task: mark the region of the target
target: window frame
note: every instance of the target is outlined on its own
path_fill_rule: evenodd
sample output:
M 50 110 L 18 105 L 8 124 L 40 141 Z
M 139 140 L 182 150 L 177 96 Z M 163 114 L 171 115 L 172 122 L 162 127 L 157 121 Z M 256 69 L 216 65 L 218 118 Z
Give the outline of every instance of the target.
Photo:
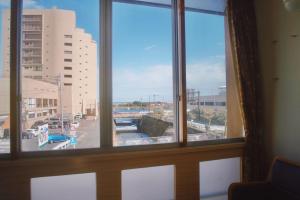
M 99 90 L 100 98 L 100 105 L 101 113 L 99 123 L 101 124 L 99 132 L 100 136 L 100 147 L 83 149 L 74 149 L 50 151 L 32 151 L 30 152 L 22 151 L 21 144 L 21 131 L 22 101 L 21 78 L 21 48 L 22 18 L 23 0 L 11 0 L 11 8 L 10 50 L 11 54 L 10 59 L 11 68 L 10 75 L 10 121 L 11 123 L 10 132 L 15 134 L 10 134 L 10 153 L 0 155 L 0 158 L 5 158 L 16 159 L 22 157 L 35 157 L 65 155 L 81 155 L 99 153 L 120 152 L 146 150 L 155 150 L 159 149 L 188 147 L 234 143 L 244 142 L 244 137 L 234 138 L 228 138 L 217 140 L 188 142 L 187 139 L 186 88 L 185 33 L 185 12 L 186 10 L 184 0 L 171 0 L 172 18 L 172 23 L 173 67 L 173 88 L 176 95 L 174 104 L 176 112 L 175 126 L 177 137 L 177 142 L 173 143 L 161 144 L 126 146 L 121 147 L 113 146 L 112 117 L 112 6 L 113 2 L 119 2 L 155 6 L 160 6 L 155 3 L 140 2 L 127 0 L 100 0 L 99 7 L 100 27 L 100 43 L 99 47 L 100 63 L 100 84 Z M 222 13 L 213 13 L 220 15 Z M 164 5 L 159 5 L 165 7 Z

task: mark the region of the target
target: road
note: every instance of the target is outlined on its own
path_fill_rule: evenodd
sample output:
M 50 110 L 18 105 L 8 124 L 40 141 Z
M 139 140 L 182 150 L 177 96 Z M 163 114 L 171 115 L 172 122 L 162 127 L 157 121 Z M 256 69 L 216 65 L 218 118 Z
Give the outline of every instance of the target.
M 76 130 L 77 144 L 75 145 L 68 145 L 67 149 L 77 149 L 96 148 L 100 146 L 100 125 L 99 120 L 81 120 L 80 125 Z M 28 152 L 33 151 L 45 151 L 54 150 L 59 144 L 61 147 L 61 142 L 57 143 L 49 144 L 47 144 L 42 147 L 38 147 L 38 138 L 36 137 L 31 138 L 33 139 L 22 139 L 22 151 Z M 7 153 L 9 153 L 10 144 L 9 139 L 0 139 L 0 154 Z M 49 133 L 57 132 L 60 130 L 55 130 L 51 129 L 50 128 Z
M 74 145 L 71 145 L 67 148 L 70 149 L 74 148 L 78 149 L 95 148 L 99 148 L 100 146 L 100 124 L 99 119 L 97 120 L 81 120 L 80 125 L 80 126 L 76 131 L 77 140 L 78 144 Z

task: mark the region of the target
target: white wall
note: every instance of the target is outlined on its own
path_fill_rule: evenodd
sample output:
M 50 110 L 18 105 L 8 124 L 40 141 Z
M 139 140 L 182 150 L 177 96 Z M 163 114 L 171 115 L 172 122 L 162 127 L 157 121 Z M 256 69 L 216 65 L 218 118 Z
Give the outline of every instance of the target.
M 300 12 L 287 12 L 284 8 L 282 0 L 256 0 L 258 30 L 259 42 L 259 48 L 262 71 L 264 98 L 264 111 L 265 113 L 264 122 L 266 137 L 266 149 L 271 160 L 273 156 L 278 155 L 283 156 L 289 159 L 300 161 Z

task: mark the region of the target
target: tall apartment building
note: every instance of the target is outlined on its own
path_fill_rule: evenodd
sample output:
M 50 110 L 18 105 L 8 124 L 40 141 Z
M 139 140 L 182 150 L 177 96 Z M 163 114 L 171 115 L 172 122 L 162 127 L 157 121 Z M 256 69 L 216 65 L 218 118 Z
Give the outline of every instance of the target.
M 61 89 L 62 105 L 64 113 L 74 115 L 78 113 L 89 114 L 95 114 L 97 105 L 97 45 L 90 34 L 87 33 L 82 29 L 76 27 L 76 17 L 75 12 L 68 10 L 54 9 L 23 9 L 22 34 L 22 45 L 21 50 L 22 56 L 21 60 L 22 76 L 26 78 L 38 79 L 47 82 L 56 83 L 62 85 Z M 9 45 L 10 17 L 9 12 L 5 11 L 3 15 L 3 62 L 4 76 L 9 76 Z

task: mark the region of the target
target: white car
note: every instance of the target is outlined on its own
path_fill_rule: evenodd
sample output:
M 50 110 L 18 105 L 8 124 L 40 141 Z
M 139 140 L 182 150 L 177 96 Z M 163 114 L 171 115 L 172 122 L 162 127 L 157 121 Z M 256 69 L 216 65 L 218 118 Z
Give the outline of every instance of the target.
M 36 137 L 37 135 L 38 137 L 39 131 L 35 129 L 26 129 L 26 132 L 30 134 L 31 134 Z
M 73 122 L 72 124 L 71 122 L 71 127 L 78 128 L 80 124 L 79 122 Z

